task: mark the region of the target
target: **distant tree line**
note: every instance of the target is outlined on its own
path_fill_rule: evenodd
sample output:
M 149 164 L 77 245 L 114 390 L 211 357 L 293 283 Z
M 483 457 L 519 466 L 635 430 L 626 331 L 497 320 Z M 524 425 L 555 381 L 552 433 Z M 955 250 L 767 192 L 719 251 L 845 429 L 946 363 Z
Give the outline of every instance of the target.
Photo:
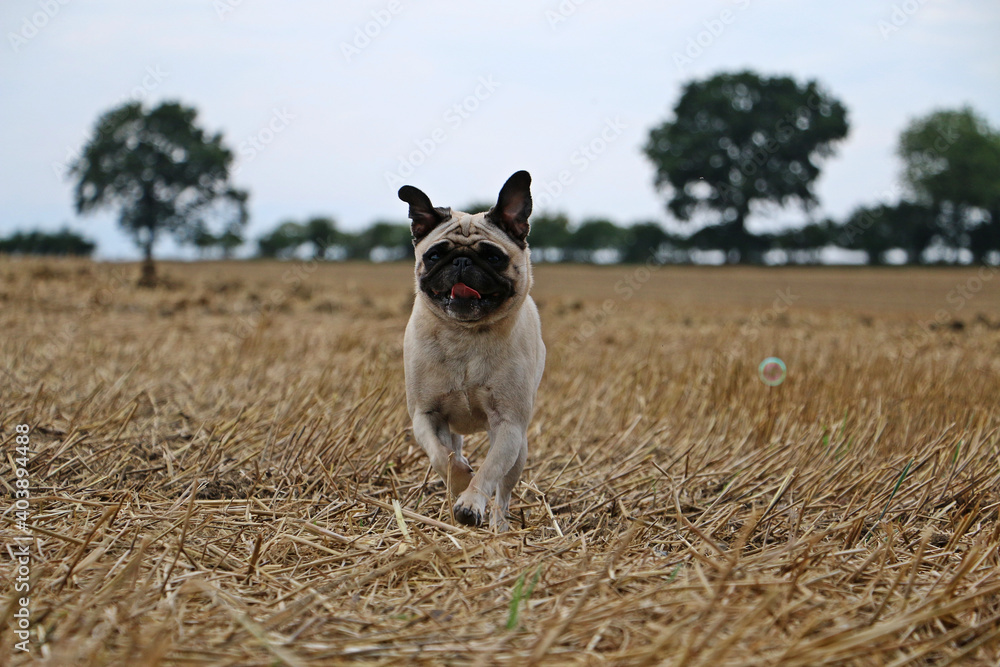
M 759 208 L 796 202 L 807 212 L 819 203 L 812 186 L 820 173 L 819 164 L 848 133 L 846 108 L 813 80 L 802 85 L 787 77 L 762 77 L 749 71 L 689 82 L 675 108 L 674 118 L 651 130 L 645 152 L 656 168 L 656 186 L 667 195 L 667 208 L 683 227 L 699 213 L 703 227 L 687 233 L 671 232 L 652 220 L 624 227 L 603 218 L 584 219 L 574 224 L 564 215 L 543 211 L 532 218 L 529 239 L 537 261 L 640 262 L 652 257 L 664 262 L 702 261 L 704 251 L 719 251 L 728 262 L 819 263 L 824 249 L 833 247 L 864 252 L 868 264 L 884 264 L 893 253 L 907 263 L 922 264 L 936 254 L 935 262 L 983 261 L 1000 255 L 1000 134 L 970 108 L 938 111 L 912 121 L 899 138 L 897 152 L 903 163 L 903 174 L 883 198 L 896 201 L 858 207 L 843 220 L 824 219 L 781 232 L 753 234 L 745 223 Z M 261 257 L 295 256 L 304 245 L 312 248 L 313 257 L 331 259 L 399 259 L 413 255 L 407 225 L 380 222 L 359 233 L 340 232 L 332 219 L 319 217 L 300 223 L 288 221 L 257 241 Z M 473 204 L 462 209 L 470 213 L 485 210 L 489 205 Z
M 848 108 L 819 83 L 746 71 L 717 74 L 686 83 L 669 119 L 650 129 L 643 151 L 655 169 L 654 184 L 676 224 L 673 232 L 650 220 L 623 227 L 608 219 L 587 219 L 571 223 L 563 214 L 541 211 L 533 218 L 530 241 L 539 261 L 640 262 L 652 256 L 664 262 L 701 261 L 700 251 L 719 250 L 727 262 L 758 263 L 763 261 L 818 262 L 823 249 L 833 246 L 863 251 L 871 264 L 885 263 L 892 252 L 908 261 L 984 262 L 1000 256 L 1000 133 L 970 108 L 936 111 L 911 122 L 899 139 L 897 152 L 903 163 L 902 175 L 880 203 L 859 207 L 843 220 L 823 220 L 778 233 L 754 234 L 746 223 L 761 212 L 796 204 L 809 213 L 820 203 L 814 188 L 822 166 L 849 133 Z M 132 101 L 104 113 L 68 174 L 75 180 L 74 203 L 80 215 L 101 210 L 116 210 L 120 226 L 131 235 L 144 256 L 141 284 L 156 284 L 153 246 L 166 235 L 178 242 L 230 258 L 244 242 L 249 193 L 232 185 L 234 155 L 219 132 L 209 132 L 198 125 L 196 109 L 169 101 L 149 110 Z M 302 221 L 288 220 L 255 241 L 258 256 L 278 258 L 308 254 L 317 259 L 403 259 L 413 255 L 408 225 L 382 220 L 357 233 L 339 229 L 332 217 L 318 216 Z M 6 239 L 2 252 L 91 252 L 93 243 L 44 240 L 34 232 Z M 467 208 L 468 213 L 484 209 L 479 204 Z
M 875 265 L 886 264 L 891 250 L 900 250 L 903 263 L 920 264 L 927 262 L 925 251 L 946 232 L 932 207 L 911 202 L 858 208 L 843 221 L 826 219 L 779 232 L 748 235 L 750 246 L 761 259 L 767 254 L 772 262 L 796 264 L 819 264 L 823 250 L 832 247 L 865 252 L 866 264 Z M 703 261 L 705 251 L 716 251 L 725 256 L 735 242 L 724 226 L 709 226 L 689 235 L 670 232 L 655 221 L 638 222 L 627 226 L 602 218 L 585 219 L 575 224 L 564 214 L 540 213 L 532 217 L 529 238 L 535 262 L 613 263 L 641 263 L 650 259 L 665 263 L 689 263 Z M 384 261 L 412 258 L 413 252 L 409 227 L 403 223 L 379 222 L 360 232 L 338 231 L 333 218 L 312 218 L 304 223 L 287 221 L 257 240 L 259 257 L 283 259 L 306 256 L 321 260 L 367 260 Z M 1000 250 L 996 245 L 981 248 L 975 245 L 982 236 L 970 235 L 970 248 L 978 261 L 984 260 L 990 250 Z M 955 255 L 946 255 L 937 262 L 955 261 Z M 945 250 L 957 248 L 938 246 Z
M 271 232 L 257 239 L 258 256 L 269 258 L 285 258 L 298 255 L 304 247 L 313 259 L 334 259 L 389 260 L 402 259 L 414 256 L 409 225 L 382 221 L 376 222 L 366 229 L 358 232 L 338 231 L 335 221 L 329 217 L 313 217 L 301 223 L 290 221 L 282 222 Z
M 671 118 L 651 131 L 644 151 L 656 169 L 655 185 L 667 196 L 667 209 L 682 223 L 701 213 L 709 225 L 691 234 L 685 243 L 724 250 L 729 261 L 759 262 L 764 252 L 777 248 L 806 259 L 827 245 L 865 251 L 870 263 L 882 263 L 888 250 L 901 249 L 909 262 L 923 262 L 928 248 L 935 247 L 943 261 L 959 261 L 965 253 L 978 263 L 1000 250 L 1000 134 L 970 108 L 938 111 L 912 121 L 899 137 L 897 152 L 903 163 L 903 175 L 883 198 L 899 202 L 860 207 L 841 223 L 825 221 L 780 234 L 754 235 L 747 230 L 746 220 L 763 207 L 781 207 L 796 202 L 808 211 L 819 203 L 813 185 L 820 173 L 820 163 L 848 133 L 847 108 L 813 80 L 801 85 L 788 77 L 764 77 L 752 72 L 722 73 L 686 85 Z
M 28 232 L 17 231 L 6 237 L 0 238 L 0 254 L 21 255 L 90 256 L 96 247 L 95 243 L 64 227 L 60 231 L 52 233 L 36 230 Z

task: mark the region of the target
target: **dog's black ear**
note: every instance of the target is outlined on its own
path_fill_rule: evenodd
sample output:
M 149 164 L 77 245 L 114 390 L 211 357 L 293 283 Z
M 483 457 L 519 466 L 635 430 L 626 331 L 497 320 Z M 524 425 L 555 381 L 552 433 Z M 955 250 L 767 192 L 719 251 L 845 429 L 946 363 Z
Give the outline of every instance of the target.
M 415 244 L 428 234 L 438 225 L 451 217 L 451 209 L 443 207 L 434 207 L 426 194 L 413 186 L 405 185 L 398 192 L 399 199 L 409 204 L 409 211 L 408 216 L 411 220 L 411 233 Z
M 487 214 L 487 218 L 503 230 L 523 249 L 526 245 L 526 239 L 529 229 L 528 219 L 532 211 L 532 201 L 530 193 L 531 176 L 527 171 L 522 170 L 515 173 L 506 182 L 500 192 L 497 204 Z

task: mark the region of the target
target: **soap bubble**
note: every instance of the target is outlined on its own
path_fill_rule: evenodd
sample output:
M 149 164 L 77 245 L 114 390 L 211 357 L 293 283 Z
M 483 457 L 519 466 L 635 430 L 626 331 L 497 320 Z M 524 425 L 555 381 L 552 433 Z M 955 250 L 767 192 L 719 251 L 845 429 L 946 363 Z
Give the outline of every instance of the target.
M 762 382 L 769 386 L 778 386 L 785 380 L 787 373 L 786 365 L 780 358 L 774 357 L 770 357 L 763 360 L 760 364 L 758 370 L 758 374 Z

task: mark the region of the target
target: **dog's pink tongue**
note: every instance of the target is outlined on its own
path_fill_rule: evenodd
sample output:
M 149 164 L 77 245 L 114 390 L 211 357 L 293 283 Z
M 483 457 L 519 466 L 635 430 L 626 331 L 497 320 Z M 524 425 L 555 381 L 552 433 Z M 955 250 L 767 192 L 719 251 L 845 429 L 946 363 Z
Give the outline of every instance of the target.
M 451 298 L 473 298 L 480 299 L 481 295 L 477 291 L 463 283 L 458 283 L 453 286 L 451 293 Z

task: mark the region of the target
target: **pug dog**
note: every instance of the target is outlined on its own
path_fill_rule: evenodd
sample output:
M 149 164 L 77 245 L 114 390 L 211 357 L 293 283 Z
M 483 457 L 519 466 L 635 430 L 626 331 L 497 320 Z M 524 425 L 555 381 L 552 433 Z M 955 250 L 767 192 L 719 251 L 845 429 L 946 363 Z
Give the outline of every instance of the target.
M 527 455 L 527 432 L 544 367 L 545 353 L 537 307 L 529 295 L 532 275 L 527 237 L 532 206 L 529 172 L 519 171 L 510 177 L 501 190 L 496 204 L 486 213 L 471 214 L 433 205 L 427 195 L 413 186 L 402 186 L 397 196 L 408 205 L 415 252 L 415 302 L 404 336 L 404 363 L 407 404 L 415 439 L 429 456 L 431 466 L 445 480 L 456 501 L 453 507 L 455 520 L 469 526 L 482 526 L 489 498 L 494 500 L 490 514 L 490 527 L 503 532 L 509 528 L 507 515 L 510 496 L 522 473 Z M 490 446 L 484 461 L 476 473 L 462 452 L 463 436 L 482 431 L 488 432 Z

